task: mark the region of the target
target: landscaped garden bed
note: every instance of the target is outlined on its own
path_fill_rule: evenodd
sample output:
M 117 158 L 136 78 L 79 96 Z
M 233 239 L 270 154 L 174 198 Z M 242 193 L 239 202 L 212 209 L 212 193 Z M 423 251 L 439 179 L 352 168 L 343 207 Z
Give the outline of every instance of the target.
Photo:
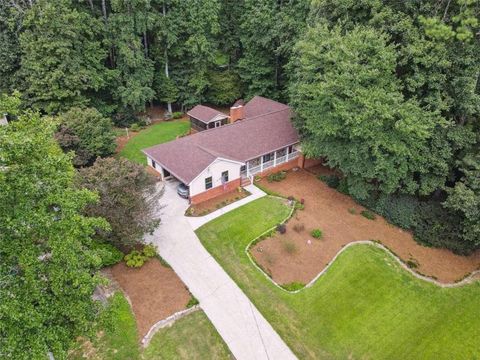
M 235 202 L 244 198 L 252 194 L 244 188 L 239 188 L 239 189 L 226 193 L 214 198 L 195 205 L 192 204 L 186 211 L 184 215 L 194 217 L 204 216 L 215 211 Z
M 166 265 L 161 263 L 158 259 L 154 258 L 145 262 L 143 266 L 136 268 L 129 267 L 123 262 L 113 266 L 107 270 L 113 280 L 117 282 L 120 287 L 130 300 L 135 317 L 139 336 L 141 338 L 146 334 L 155 323 L 173 314 L 186 308 L 191 296 L 188 290 L 180 279 L 171 268 Z
M 272 182 L 262 179 L 259 184 L 270 192 L 305 200 L 304 210 L 296 212 L 286 225 L 286 232 L 282 234 L 278 232 L 251 247 L 251 254 L 259 265 L 279 284 L 288 284 L 293 282 L 308 283 L 321 271 L 322 271 L 342 248 L 353 241 L 372 240 L 379 241 L 418 272 L 444 282 L 454 282 L 463 278 L 468 274 L 478 269 L 480 264 L 480 251 L 467 257 L 454 254 L 450 250 L 422 246 L 414 240 L 411 233 L 390 224 L 380 216 L 372 213 L 347 196 L 329 187 L 310 173 L 305 171 L 290 172 L 282 182 Z M 321 229 L 322 237 L 318 240 L 310 234 L 313 229 Z

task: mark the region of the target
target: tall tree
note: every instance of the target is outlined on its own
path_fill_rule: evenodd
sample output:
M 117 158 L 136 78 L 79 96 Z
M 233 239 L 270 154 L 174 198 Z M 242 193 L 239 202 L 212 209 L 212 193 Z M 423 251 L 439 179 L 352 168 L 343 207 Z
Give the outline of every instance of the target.
M 339 26 L 330 31 L 325 25 L 319 25 L 308 30 L 302 41 L 297 44 L 295 56 L 291 65 L 294 70 L 294 83 L 291 88 L 291 100 L 297 114 L 296 123 L 303 137 L 303 150 L 307 155 L 315 157 L 325 156 L 331 166 L 339 168 L 346 176 L 350 192 L 358 198 L 366 198 L 369 192 L 378 188 L 386 194 L 400 190 L 410 193 L 420 192 L 428 194 L 443 184 L 448 169 L 445 157 L 450 156 L 448 146 L 434 137 L 436 128 L 449 125 L 439 114 L 423 109 L 415 100 L 403 100 L 400 83 L 395 77 L 396 56 L 394 47 L 388 44 L 388 36 L 371 28 L 357 27 L 343 34 Z
M 239 73 L 243 81 L 247 99 L 257 95 L 261 95 L 282 100 L 286 99 L 285 93 L 287 81 L 287 74 L 284 67 L 290 59 L 292 48 L 305 27 L 309 8 L 309 1 L 303 0 L 290 0 L 286 1 L 268 0 L 245 0 L 245 8 L 242 19 L 241 30 L 241 39 L 243 54 L 239 62 Z
M 106 218 L 111 226 L 111 231 L 101 233 L 102 237 L 107 241 L 120 248 L 142 243 L 144 234 L 153 231 L 159 223 L 158 212 L 159 208 L 159 199 L 161 195 L 154 177 L 146 171 L 144 167 L 124 159 L 107 158 L 103 159 L 98 158 L 92 167 L 80 169 L 76 180 L 79 186 L 99 193 L 100 201 L 96 204 L 92 204 L 86 208 L 86 214 L 93 216 L 100 216 Z
M 64 358 L 74 339 L 78 336 L 88 334 L 99 309 L 92 299 L 92 294 L 99 281 L 95 272 L 101 261 L 89 248 L 91 237 L 98 228 L 106 228 L 107 224 L 103 220 L 84 217 L 80 212 L 86 205 L 97 198 L 88 190 L 76 190 L 73 185 L 74 172 L 69 155 L 64 154 L 53 139 L 54 124 L 35 113 L 28 112 L 19 116 L 18 120 L 0 128 L 0 299 L 0 352 L 2 357 L 16 359 L 38 359 L 47 357 L 47 352 L 52 352 L 58 360 Z
M 148 47 L 146 33 L 150 27 L 150 0 L 138 0 L 134 1 L 124 0 L 112 0 L 111 4 L 112 12 L 108 19 L 111 34 L 114 53 L 115 78 L 113 94 L 114 98 L 120 103 L 122 107 L 136 111 L 141 111 L 145 109 L 145 104 L 153 99 L 155 94 L 152 88 L 154 69 L 152 60 L 148 58 Z
M 73 106 L 84 105 L 89 102 L 86 92 L 99 90 L 104 84 L 105 68 L 103 64 L 106 55 L 100 44 L 100 22 L 89 14 L 83 11 L 73 8 L 71 0 L 38 0 L 27 14 L 23 23 L 25 30 L 20 36 L 20 43 L 22 52 L 21 67 L 21 74 L 24 80 L 24 96 L 28 104 L 48 113 L 55 113 Z

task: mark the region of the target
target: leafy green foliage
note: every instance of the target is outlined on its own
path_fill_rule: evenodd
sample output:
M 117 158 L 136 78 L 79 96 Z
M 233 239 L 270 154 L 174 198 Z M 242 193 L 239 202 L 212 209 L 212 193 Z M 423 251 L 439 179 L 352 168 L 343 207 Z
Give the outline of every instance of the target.
M 375 218 L 376 218 L 374 213 L 368 210 L 362 210 L 360 213 L 362 216 L 370 220 L 375 220 Z
M 105 267 L 114 265 L 120 262 L 124 258 L 124 254 L 114 246 L 110 244 L 97 241 L 93 241 L 90 247 L 101 260 L 101 267 Z
M 143 266 L 145 262 L 148 258 L 140 251 L 136 250 L 133 250 L 124 257 L 125 264 L 129 267 L 133 267 L 138 268 Z
M 207 101 L 217 105 L 230 105 L 242 96 L 240 84 L 240 79 L 237 73 L 230 70 L 224 71 L 209 71 L 209 84 L 206 96 Z
M 392 193 L 400 188 L 404 191 L 429 193 L 442 183 L 443 178 L 432 179 L 432 174 L 442 173 L 446 176 L 447 168 L 433 161 L 432 156 L 435 152 L 430 142 L 436 127 L 446 123 L 441 117 L 420 107 L 416 101 L 403 99 L 400 86 L 394 75 L 395 59 L 394 47 L 387 44 L 387 36 L 370 28 L 355 27 L 354 31 L 343 34 L 338 27 L 332 30 L 320 25 L 309 30 L 302 41 L 297 44 L 297 56 L 294 62 L 296 82 L 291 86 L 291 98 L 297 112 L 296 124 L 303 136 L 303 149 L 307 155 L 313 157 L 326 156 L 330 166 L 339 168 L 346 177 L 349 192 L 360 198 L 365 198 L 376 186 L 385 193 Z
M 80 166 L 91 165 L 97 157 L 104 157 L 113 154 L 116 148 L 115 137 L 111 120 L 102 116 L 102 114 L 93 108 L 79 108 L 75 107 L 59 116 L 60 126 L 55 136 L 59 144 L 64 151 L 73 151 L 75 155 L 73 162 L 75 166 Z
M 84 207 L 96 200 L 96 196 L 88 190 L 78 190 L 73 185 L 74 170 L 70 161 L 70 156 L 63 153 L 54 140 L 53 135 L 55 126 L 49 119 L 41 119 L 37 113 L 25 112 L 8 125 L 0 127 L 0 236 L 0 277 L 2 281 L 0 288 L 1 303 L 0 308 L 0 346 L 2 355 L 8 358 L 23 359 L 27 354 L 29 358 L 44 358 L 49 350 L 58 358 L 64 358 L 71 343 L 77 336 L 88 334 L 99 310 L 92 298 L 92 292 L 101 281 L 94 271 L 99 267 L 98 255 L 89 247 L 96 229 L 107 229 L 108 225 L 104 220 L 82 216 L 81 212 Z
M 35 107 L 48 113 L 55 113 L 73 106 L 85 105 L 89 103 L 87 93 L 91 91 L 97 91 L 105 85 L 105 79 L 107 71 L 103 63 L 106 57 L 106 52 L 102 49 L 100 35 L 101 23 L 89 14 L 74 7 L 71 0 L 40 0 L 35 2 L 31 9 L 26 13 L 23 23 L 24 29 L 20 36 L 20 44 L 22 52 L 21 65 L 21 75 L 24 80 L 24 96 L 27 102 Z
M 287 175 L 286 171 L 280 171 L 278 172 L 269 174 L 267 177 L 267 181 L 270 182 L 279 182 L 285 179 Z
M 156 186 L 156 182 L 153 176 L 147 173 L 144 167 L 131 162 L 125 159 L 105 158 L 99 158 L 91 167 L 79 169 L 77 180 L 78 188 L 85 188 L 98 193 L 100 202 L 86 206 L 85 213 L 92 216 L 101 216 L 108 220 L 111 226 L 111 231 L 98 233 L 106 241 L 120 248 L 131 246 L 142 242 L 143 235 L 148 232 L 152 232 L 159 224 L 158 214 L 160 194 Z
M 323 234 L 322 230 L 318 229 L 313 229 L 315 230 L 312 230 L 310 234 L 311 234 L 311 236 L 317 239 L 318 239 L 322 238 Z

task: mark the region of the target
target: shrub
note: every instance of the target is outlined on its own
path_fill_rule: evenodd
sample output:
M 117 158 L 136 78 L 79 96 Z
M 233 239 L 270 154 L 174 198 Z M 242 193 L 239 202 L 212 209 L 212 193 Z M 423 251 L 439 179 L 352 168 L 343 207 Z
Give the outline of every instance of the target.
M 299 202 L 295 202 L 294 208 L 297 210 L 304 210 L 305 207 L 304 204 L 303 204 Z
M 276 228 L 279 233 L 281 234 L 285 234 L 286 232 L 286 225 L 284 224 L 278 224 Z
M 172 114 L 172 118 L 174 119 L 178 119 L 182 118 L 183 114 L 182 112 L 173 112 Z
M 137 132 L 141 130 L 141 126 L 137 123 L 135 123 L 131 125 L 131 128 L 130 126 L 131 131 L 133 131 Z
M 133 267 L 138 268 L 144 265 L 144 264 L 147 259 L 147 257 L 141 252 L 137 250 L 133 250 L 123 258 L 125 262 L 128 267 Z
M 305 284 L 304 284 L 300 282 L 292 282 L 290 283 L 281 285 L 281 287 L 288 291 L 296 291 L 301 289 L 305 287 Z
M 199 301 L 192 295 L 188 302 L 186 306 L 186 308 L 190 308 L 194 306 L 199 304 Z
M 124 256 L 124 254 L 114 246 L 108 243 L 93 241 L 91 247 L 91 249 L 95 251 L 96 255 L 100 257 L 101 261 L 101 266 L 104 267 L 114 265 L 120 262 Z
M 293 226 L 294 231 L 298 232 L 298 233 L 303 231 L 305 228 L 304 224 L 300 223 L 298 223 Z
M 152 244 L 147 244 L 149 245 L 145 245 L 142 251 L 144 256 L 148 258 L 151 258 L 156 256 L 157 255 L 157 251 L 156 246 Z
M 419 262 L 414 259 L 410 259 L 406 261 L 406 265 L 410 268 L 413 269 L 417 268 L 419 264 L 417 263 Z
M 286 171 L 280 171 L 278 172 L 269 174 L 267 177 L 267 181 L 270 182 L 279 182 L 285 179 L 287 174 Z
M 296 199 L 292 196 L 289 196 L 286 198 L 290 201 L 294 201 Z
M 348 211 L 350 214 L 356 214 L 356 212 L 355 208 L 349 208 Z
M 293 241 L 289 240 L 286 240 L 282 242 L 282 246 L 285 252 L 289 254 L 293 254 L 297 252 L 298 249 L 296 245 Z
M 340 178 L 336 175 L 319 175 L 318 178 L 319 179 L 324 182 L 330 187 L 335 189 L 339 186 Z
M 413 196 L 405 195 L 391 195 L 389 196 L 382 196 L 377 199 L 372 209 L 379 214 L 385 217 L 390 222 L 405 229 L 410 229 L 415 223 L 417 217 L 420 204 L 419 200 Z
M 122 109 L 113 115 L 112 119 L 115 125 L 119 127 L 127 127 L 137 121 L 137 118 L 134 111 L 131 109 Z
M 321 230 L 319 229 L 315 229 L 313 230 L 312 230 L 310 234 L 311 234 L 311 236 L 317 239 L 318 239 L 322 238 L 323 234 Z
M 376 217 L 374 213 L 368 210 L 362 210 L 361 213 L 362 216 L 370 220 L 374 220 Z

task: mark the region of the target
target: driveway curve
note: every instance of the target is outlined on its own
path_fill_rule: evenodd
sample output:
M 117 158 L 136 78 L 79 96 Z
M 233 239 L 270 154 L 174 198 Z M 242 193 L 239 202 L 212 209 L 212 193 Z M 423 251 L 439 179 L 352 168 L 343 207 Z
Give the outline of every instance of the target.
M 175 183 L 167 182 L 162 200 L 161 218 L 162 222 L 154 234 L 146 237 L 146 241 L 153 243 L 157 246 L 160 254 L 170 265 L 199 301 L 202 308 L 230 349 L 235 358 L 239 360 L 265 359 L 274 360 L 283 360 L 296 359 L 295 355 L 237 285 L 204 248 L 184 215 L 188 205 L 187 201 L 178 197 L 175 190 Z

